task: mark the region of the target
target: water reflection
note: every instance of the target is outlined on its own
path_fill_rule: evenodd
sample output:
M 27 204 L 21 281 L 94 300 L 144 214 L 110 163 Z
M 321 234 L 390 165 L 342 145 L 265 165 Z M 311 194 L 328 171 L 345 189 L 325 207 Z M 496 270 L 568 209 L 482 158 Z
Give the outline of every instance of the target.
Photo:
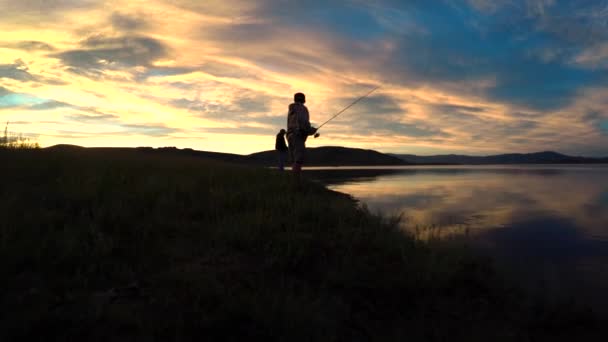
M 326 181 L 331 189 L 350 194 L 364 203 L 371 209 L 394 215 L 402 214 L 404 230 L 417 230 L 426 227 L 434 227 L 433 234 L 466 234 L 475 246 L 515 265 L 522 275 L 543 283 L 544 291 L 557 288 L 579 294 L 594 303 L 602 296 L 602 303 L 608 303 L 604 290 L 608 285 L 608 195 L 608 166 L 509 166 L 395 168 L 384 172 L 380 170 L 359 170 L 363 175 L 346 174 L 336 169 L 332 177 L 324 178 L 323 171 L 312 172 L 312 176 Z
M 452 168 L 446 167 L 394 170 L 383 173 L 379 170 L 373 170 L 371 176 L 366 169 L 358 176 L 353 169 L 346 177 L 343 170 L 325 171 L 335 173 L 331 178 L 319 173 L 315 177 L 324 179 L 331 189 L 351 194 L 372 209 L 395 215 L 403 214 L 406 219 L 403 224 L 406 228 L 435 226 L 444 229 L 466 226 L 471 235 L 515 224 L 542 216 L 571 221 L 582 233 L 598 238 L 608 238 L 608 168 L 599 166 L 579 167 L 551 167 L 462 167 Z

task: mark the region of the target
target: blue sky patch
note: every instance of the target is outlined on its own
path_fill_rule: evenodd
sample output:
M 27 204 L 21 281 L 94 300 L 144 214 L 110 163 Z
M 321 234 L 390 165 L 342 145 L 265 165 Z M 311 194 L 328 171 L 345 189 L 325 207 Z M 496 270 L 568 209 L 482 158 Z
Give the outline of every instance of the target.
M 10 93 L 0 97 L 0 108 L 8 108 L 24 106 L 30 106 L 39 105 L 47 101 L 46 99 L 42 99 L 31 95 L 18 93 Z
M 608 119 L 604 120 L 599 123 L 600 130 L 601 129 L 604 134 L 608 135 Z

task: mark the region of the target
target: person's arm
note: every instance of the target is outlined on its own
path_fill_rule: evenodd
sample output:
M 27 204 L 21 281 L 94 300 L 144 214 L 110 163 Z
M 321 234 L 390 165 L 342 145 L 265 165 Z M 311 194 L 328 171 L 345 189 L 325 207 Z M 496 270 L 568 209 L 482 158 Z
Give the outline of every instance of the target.
M 300 115 L 299 119 L 300 129 L 307 133 L 308 135 L 312 135 L 316 133 L 316 128 L 312 127 L 310 123 L 308 110 L 305 106 L 301 106 L 303 110 L 299 113 Z
M 299 117 L 297 109 L 294 104 L 290 104 L 288 108 L 287 123 L 287 130 L 290 131 L 298 130 L 299 128 Z

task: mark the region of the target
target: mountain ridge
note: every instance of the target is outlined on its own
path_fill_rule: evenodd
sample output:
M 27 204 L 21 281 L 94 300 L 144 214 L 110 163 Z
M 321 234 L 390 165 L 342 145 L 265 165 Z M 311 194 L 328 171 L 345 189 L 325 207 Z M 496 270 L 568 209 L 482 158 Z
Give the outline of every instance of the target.
M 306 164 L 312 166 L 354 166 L 367 165 L 371 166 L 390 165 L 409 165 L 410 163 L 399 158 L 373 150 L 369 149 L 350 148 L 337 146 L 322 146 L 324 147 L 307 148 L 306 155 Z M 248 157 L 260 163 L 268 164 L 272 165 L 276 163 L 277 157 L 275 150 L 258 152 L 248 155 Z
M 600 158 L 577 156 L 571 156 L 553 151 L 545 151 L 529 153 L 513 153 L 483 156 L 473 156 L 453 154 L 442 155 L 420 156 L 412 154 L 388 154 L 373 150 L 335 146 L 325 146 L 313 148 L 307 148 L 306 166 L 388 166 L 411 165 L 477 165 L 510 164 L 589 164 L 608 163 L 608 157 Z M 44 149 L 60 151 L 70 151 L 75 152 L 83 150 L 110 151 L 127 151 L 132 150 L 144 153 L 165 153 L 179 155 L 199 157 L 233 163 L 266 166 L 275 166 L 277 162 L 277 152 L 273 150 L 262 151 L 246 155 L 196 150 L 189 148 L 180 149 L 173 147 L 162 147 L 158 148 L 146 147 L 93 147 L 87 148 L 75 145 L 55 145 Z
M 421 156 L 410 154 L 389 154 L 414 164 L 458 164 L 477 165 L 500 164 L 555 164 L 562 163 L 566 164 L 597 163 L 608 163 L 608 157 L 599 158 L 579 156 L 571 156 L 553 151 L 539 151 L 541 152 L 523 153 L 511 153 L 483 156 L 474 156 L 453 154 L 441 155 Z

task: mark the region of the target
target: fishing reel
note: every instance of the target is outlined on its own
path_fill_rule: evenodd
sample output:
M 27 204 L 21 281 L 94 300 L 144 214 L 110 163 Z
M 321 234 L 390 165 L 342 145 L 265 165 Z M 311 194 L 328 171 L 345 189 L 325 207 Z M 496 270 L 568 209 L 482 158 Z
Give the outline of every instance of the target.
M 315 133 L 314 136 L 315 139 L 319 137 L 320 135 L 320 133 Z

